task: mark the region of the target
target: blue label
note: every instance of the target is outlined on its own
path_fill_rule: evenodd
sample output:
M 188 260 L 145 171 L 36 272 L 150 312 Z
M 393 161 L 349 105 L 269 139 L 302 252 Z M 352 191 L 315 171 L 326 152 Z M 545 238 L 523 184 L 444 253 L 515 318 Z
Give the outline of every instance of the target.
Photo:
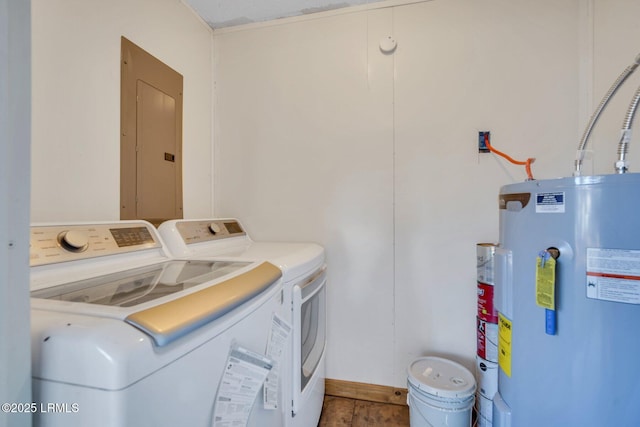
M 537 205 L 551 205 L 564 204 L 564 193 L 560 192 L 561 193 L 537 193 Z
M 553 192 L 551 193 L 536 193 L 536 212 L 541 213 L 564 213 L 565 209 L 565 192 Z

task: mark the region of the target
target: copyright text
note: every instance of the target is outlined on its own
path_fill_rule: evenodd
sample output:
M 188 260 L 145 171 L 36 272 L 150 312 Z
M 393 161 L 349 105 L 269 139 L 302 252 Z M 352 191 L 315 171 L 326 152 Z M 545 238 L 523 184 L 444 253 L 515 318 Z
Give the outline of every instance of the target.
M 75 413 L 79 412 L 79 403 L 46 403 L 42 402 L 38 403 L 32 402 L 30 403 L 4 403 L 0 405 L 1 411 L 5 413 Z

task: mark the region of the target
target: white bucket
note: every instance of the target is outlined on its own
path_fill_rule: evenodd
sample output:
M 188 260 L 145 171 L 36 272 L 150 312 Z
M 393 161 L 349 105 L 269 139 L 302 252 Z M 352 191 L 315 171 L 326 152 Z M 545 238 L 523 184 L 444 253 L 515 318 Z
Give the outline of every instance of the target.
M 408 368 L 408 392 L 407 401 L 410 408 L 410 427 L 467 427 L 471 426 L 473 408 L 475 400 L 476 383 L 473 375 L 463 366 L 450 360 L 437 357 L 423 357 L 413 361 Z

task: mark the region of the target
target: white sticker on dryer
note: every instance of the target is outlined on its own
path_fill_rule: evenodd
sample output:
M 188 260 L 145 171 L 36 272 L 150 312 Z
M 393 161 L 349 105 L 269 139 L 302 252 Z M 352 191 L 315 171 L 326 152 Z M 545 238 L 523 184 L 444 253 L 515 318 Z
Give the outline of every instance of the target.
M 266 356 L 273 361 L 273 366 L 266 378 L 263 389 L 263 400 L 265 409 L 278 409 L 278 401 L 280 377 L 280 367 L 283 361 L 284 352 L 286 351 L 288 341 L 292 328 L 287 322 L 276 313 L 273 313 L 271 327 L 268 340 L 266 352 Z

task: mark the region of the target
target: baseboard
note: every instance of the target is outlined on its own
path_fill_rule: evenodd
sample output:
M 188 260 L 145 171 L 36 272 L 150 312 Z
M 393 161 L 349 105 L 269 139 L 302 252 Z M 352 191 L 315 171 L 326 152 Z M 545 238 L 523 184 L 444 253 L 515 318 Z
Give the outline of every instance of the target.
M 364 383 L 332 379 L 325 379 L 325 395 L 348 398 L 388 404 L 407 405 L 407 389 Z

